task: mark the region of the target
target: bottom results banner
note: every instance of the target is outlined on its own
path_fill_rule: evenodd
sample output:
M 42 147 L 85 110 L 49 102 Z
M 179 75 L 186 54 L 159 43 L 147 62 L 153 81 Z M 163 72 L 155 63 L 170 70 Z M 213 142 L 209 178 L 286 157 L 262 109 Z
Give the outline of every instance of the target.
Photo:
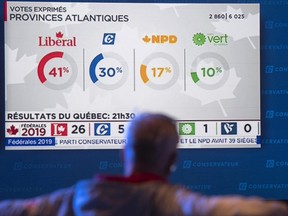
M 84 121 L 78 122 L 78 121 L 57 122 L 6 122 L 6 134 L 5 149 L 9 150 L 24 149 L 101 149 L 118 149 L 123 147 L 126 142 L 125 135 L 130 121 L 118 121 L 90 122 Z M 193 121 L 189 121 L 177 121 L 177 128 L 179 135 L 179 148 L 260 148 L 260 121 Z

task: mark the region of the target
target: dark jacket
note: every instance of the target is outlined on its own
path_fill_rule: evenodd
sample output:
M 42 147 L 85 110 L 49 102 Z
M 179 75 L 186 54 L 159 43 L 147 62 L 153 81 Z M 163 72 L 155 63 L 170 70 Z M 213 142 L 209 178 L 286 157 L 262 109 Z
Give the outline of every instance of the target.
M 129 177 L 119 177 L 99 176 L 90 180 L 85 180 L 78 183 L 75 187 L 67 189 L 63 189 L 47 195 L 25 200 L 13 200 L 0 202 L 0 216 L 14 216 L 19 215 L 36 216 L 51 216 L 55 215 L 64 216 L 71 216 L 75 215 L 80 216 L 180 216 L 184 215 L 199 216 L 228 216 L 232 215 L 263 216 L 267 215 L 275 216 L 288 215 L 288 210 L 286 205 L 279 202 L 264 201 L 258 198 L 246 198 L 238 196 L 231 196 L 221 197 L 211 196 L 209 197 L 189 191 L 180 186 L 172 185 L 159 177 L 149 174 L 142 174 Z

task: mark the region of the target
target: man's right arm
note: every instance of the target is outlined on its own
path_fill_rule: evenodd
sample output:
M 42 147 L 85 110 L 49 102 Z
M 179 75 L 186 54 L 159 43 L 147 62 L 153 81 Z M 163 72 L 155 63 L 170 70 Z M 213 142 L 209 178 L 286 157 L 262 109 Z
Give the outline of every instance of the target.
M 53 193 L 33 198 L 29 199 L 17 200 L 8 200 L 0 202 L 0 216 L 40 216 L 63 215 L 72 216 L 74 215 L 73 211 L 72 202 L 74 191 L 73 187 L 69 189 L 65 189 L 59 190 Z

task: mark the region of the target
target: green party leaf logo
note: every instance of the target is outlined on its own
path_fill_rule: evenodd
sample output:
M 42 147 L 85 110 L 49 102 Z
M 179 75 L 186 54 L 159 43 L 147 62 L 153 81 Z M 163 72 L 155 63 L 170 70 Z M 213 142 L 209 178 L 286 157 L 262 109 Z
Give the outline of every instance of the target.
M 228 35 L 226 34 L 217 34 L 211 33 L 204 35 L 206 34 L 201 33 L 197 33 L 193 35 L 193 39 L 192 40 L 194 44 L 198 46 L 202 46 L 206 43 L 208 43 L 214 45 L 228 45 Z
M 193 40 L 194 44 L 198 46 L 202 46 L 206 41 L 206 36 L 202 33 L 196 33 L 195 35 L 194 33 Z
M 195 135 L 195 123 L 190 123 L 191 122 L 187 123 L 179 123 L 179 135 Z

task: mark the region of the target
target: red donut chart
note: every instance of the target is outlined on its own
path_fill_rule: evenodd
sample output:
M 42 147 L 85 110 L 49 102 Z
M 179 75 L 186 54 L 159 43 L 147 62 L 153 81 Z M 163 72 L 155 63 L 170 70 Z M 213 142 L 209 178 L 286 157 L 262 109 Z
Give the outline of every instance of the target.
M 64 53 L 62 52 L 52 52 L 48 54 L 43 57 L 40 62 L 38 66 L 38 73 L 39 81 L 40 79 L 41 83 L 45 83 L 47 80 L 46 76 L 45 78 L 44 70 L 46 63 L 50 60 L 54 58 L 62 58 Z

